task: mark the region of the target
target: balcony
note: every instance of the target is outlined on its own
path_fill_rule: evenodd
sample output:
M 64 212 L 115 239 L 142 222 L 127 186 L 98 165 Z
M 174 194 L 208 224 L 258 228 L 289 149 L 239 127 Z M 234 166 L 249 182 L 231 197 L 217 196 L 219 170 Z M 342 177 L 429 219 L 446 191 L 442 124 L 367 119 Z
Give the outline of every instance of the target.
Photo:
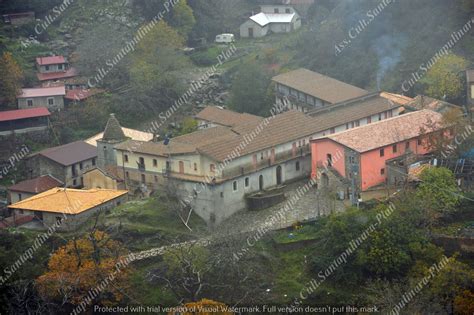
M 310 154 L 310 149 L 309 144 L 303 147 L 297 148 L 295 156 L 292 151 L 292 150 L 276 154 L 273 162 L 271 158 L 266 158 L 262 160 L 258 160 L 256 166 L 252 163 L 247 164 L 232 168 L 225 168 L 221 174 L 220 178 L 225 179 L 241 176 L 252 173 L 261 169 L 287 161 L 295 158 L 302 157 L 306 156 Z

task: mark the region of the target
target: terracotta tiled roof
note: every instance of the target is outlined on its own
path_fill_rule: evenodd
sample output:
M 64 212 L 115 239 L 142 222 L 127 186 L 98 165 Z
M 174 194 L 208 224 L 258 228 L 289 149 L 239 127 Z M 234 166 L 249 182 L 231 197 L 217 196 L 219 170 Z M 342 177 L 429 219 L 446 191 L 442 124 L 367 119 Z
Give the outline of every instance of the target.
M 11 121 L 30 118 L 42 117 L 49 116 L 51 115 L 48 109 L 44 107 L 37 107 L 39 108 L 24 109 L 18 110 L 4 111 L 0 111 L 0 121 Z
M 39 65 L 47 65 L 58 64 L 62 64 L 66 63 L 64 56 L 58 55 L 60 56 L 56 56 L 38 57 L 36 59 L 36 63 Z
M 297 70 L 291 71 L 274 77 L 273 81 L 287 86 L 330 103 L 337 103 L 368 94 L 369 92 L 365 90 L 324 75 L 302 68 Z
M 52 188 L 60 186 L 64 184 L 60 181 L 49 175 L 44 175 L 46 176 L 41 176 L 30 180 L 26 180 L 18 183 L 8 188 L 9 191 L 13 191 L 29 193 L 36 194 L 52 189 Z
M 68 144 L 51 148 L 46 149 L 36 154 L 43 156 L 52 160 L 62 165 L 67 166 L 81 162 L 92 158 L 97 157 L 97 148 L 82 141 L 77 141 Z
M 393 101 L 392 98 L 388 99 L 385 97 L 387 93 L 373 93 L 368 95 L 357 98 L 308 112 L 310 116 L 314 117 L 320 127 L 321 125 L 322 130 L 326 130 L 338 126 L 343 125 L 349 122 L 358 120 L 390 110 L 397 108 L 402 108 L 402 107 L 406 100 L 402 100 L 401 103 Z
M 244 123 L 254 121 L 260 121 L 261 117 L 245 113 L 239 113 L 229 110 L 213 106 L 208 106 L 197 114 L 196 117 L 198 119 L 203 120 L 221 125 L 226 126 L 232 127 Z
M 38 97 L 59 96 L 63 96 L 66 94 L 65 87 L 63 86 L 59 86 L 55 87 L 33 88 L 28 88 L 22 89 L 22 93 L 17 97 L 19 98 L 29 98 Z
M 104 91 L 100 89 L 67 89 L 66 92 L 65 99 L 71 100 L 74 101 L 81 101 L 86 99 L 92 96 L 100 93 Z
M 421 110 L 366 125 L 339 133 L 325 137 L 359 152 L 366 152 L 400 142 L 418 137 L 421 133 L 421 128 L 426 133 L 442 129 L 442 115 L 430 110 Z
M 426 109 L 432 110 L 440 113 L 444 113 L 450 110 L 455 109 L 462 111 L 463 109 L 459 106 L 440 100 L 426 96 L 422 95 L 417 95 L 412 101 L 407 103 L 406 106 L 409 109 L 419 110 Z
M 82 190 L 62 188 L 54 188 L 47 191 L 9 206 L 9 208 L 16 209 L 57 213 L 78 214 L 93 208 L 117 198 L 127 194 L 127 191 L 119 190 L 94 189 L 88 190 Z

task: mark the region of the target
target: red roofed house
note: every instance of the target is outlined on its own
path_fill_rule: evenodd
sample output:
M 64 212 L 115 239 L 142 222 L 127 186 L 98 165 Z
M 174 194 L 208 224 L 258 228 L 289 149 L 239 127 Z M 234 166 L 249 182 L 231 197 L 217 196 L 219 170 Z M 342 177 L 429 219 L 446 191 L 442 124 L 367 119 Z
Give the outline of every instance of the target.
M 38 108 L 26 109 L 6 111 L 0 112 L 0 136 L 3 136 L 18 133 L 16 134 L 35 132 L 37 133 L 46 131 L 48 128 L 48 122 L 50 114 L 47 108 L 43 107 Z
M 312 178 L 322 179 L 323 186 L 328 185 L 328 170 L 333 170 L 339 175 L 347 179 L 355 178 L 356 186 L 363 191 L 375 186 L 385 183 L 387 177 L 386 173 L 386 161 L 401 156 L 409 151 L 418 155 L 423 155 L 430 152 L 426 144 L 428 135 L 443 129 L 441 125 L 442 115 L 431 110 L 421 110 L 359 127 L 311 141 L 312 161 Z
M 30 180 L 26 180 L 18 183 L 12 186 L 8 187 L 8 199 L 9 205 L 23 200 L 56 187 L 59 187 L 63 185 L 63 183 L 50 175 L 45 175 Z
M 64 183 L 68 187 L 80 187 L 84 186 L 83 179 L 83 174 L 87 171 L 95 167 L 97 162 L 97 148 L 82 141 L 77 141 L 64 145 L 46 149 L 30 156 L 27 160 L 27 169 L 29 173 L 29 178 L 33 178 L 44 175 L 51 175 Z
M 64 98 L 66 94 L 65 86 L 57 86 L 55 87 L 33 88 L 22 89 L 22 93 L 17 97 L 19 109 L 24 109 L 40 107 L 46 107 L 51 110 L 59 110 L 64 108 Z
M 46 57 L 40 57 L 36 58 L 36 64 L 39 74 L 38 72 L 37 76 L 40 81 L 56 80 L 74 77 L 77 76 L 77 72 L 75 68 L 69 66 L 68 62 L 64 56 L 50 56 Z

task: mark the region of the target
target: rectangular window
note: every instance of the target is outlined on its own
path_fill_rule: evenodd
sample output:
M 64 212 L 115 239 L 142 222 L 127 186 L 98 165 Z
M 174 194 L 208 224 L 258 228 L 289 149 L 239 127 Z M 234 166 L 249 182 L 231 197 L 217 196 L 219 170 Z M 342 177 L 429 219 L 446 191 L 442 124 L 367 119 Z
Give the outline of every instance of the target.
M 19 201 L 22 201 L 22 194 L 20 193 L 19 192 L 18 197 Z
M 383 175 L 385 174 L 385 168 L 383 168 L 380 170 L 380 174 Z
M 331 154 L 327 154 L 327 165 L 330 167 L 332 167 L 332 156 Z
M 331 128 L 330 131 L 331 134 L 334 134 L 335 132 L 335 128 Z
M 406 142 L 405 149 L 406 147 L 406 150 L 410 149 L 410 142 Z
M 197 171 L 197 163 L 194 163 L 194 171 Z
M 49 71 L 50 69 L 49 65 L 46 65 L 45 68 L 46 71 Z
M 298 160 L 295 164 L 295 167 L 296 171 L 300 171 L 300 163 Z
M 58 70 L 63 70 L 63 64 L 58 64 Z
M 378 116 L 378 120 L 381 121 L 382 120 L 382 116 L 381 112 Z
M 355 126 L 358 127 L 360 126 L 360 122 L 358 119 L 355 123 Z
M 274 8 L 274 13 L 278 14 L 279 13 L 279 9 L 278 8 Z
M 158 165 L 157 159 L 153 159 L 153 166 L 155 167 L 159 166 Z
M 246 177 L 245 180 L 245 187 L 249 187 L 249 177 Z
M 346 130 L 350 129 L 349 128 L 349 123 L 346 123 Z
M 233 191 L 237 191 L 238 187 L 237 181 L 234 181 L 233 184 Z
M 125 174 L 126 178 L 129 179 L 130 178 L 128 170 Z
M 49 98 L 47 99 L 48 105 L 52 106 L 53 104 L 54 106 L 54 98 Z
M 83 169 L 83 165 L 82 161 L 79 165 L 79 169 L 82 170 Z
M 349 156 L 349 163 L 351 164 L 355 164 L 355 157 L 353 156 Z
M 31 99 L 27 99 L 27 105 L 28 107 L 32 107 L 33 105 L 33 100 Z
M 96 160 L 94 157 L 92 160 L 92 165 L 95 166 L 96 164 Z
M 126 163 L 130 162 L 129 161 L 128 155 L 124 155 L 124 162 Z
M 392 146 L 393 152 L 393 153 L 397 153 L 397 145 L 396 144 Z
M 291 9 L 290 8 L 286 8 L 285 11 L 288 15 L 289 14 L 291 13 Z
M 384 149 L 380 149 L 380 157 L 384 157 Z

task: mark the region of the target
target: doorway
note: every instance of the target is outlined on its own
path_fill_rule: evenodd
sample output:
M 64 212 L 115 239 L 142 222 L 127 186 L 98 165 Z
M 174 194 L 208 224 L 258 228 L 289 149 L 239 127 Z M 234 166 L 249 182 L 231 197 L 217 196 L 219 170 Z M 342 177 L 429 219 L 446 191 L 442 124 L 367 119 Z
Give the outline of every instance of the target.
M 264 184 L 263 175 L 260 175 L 259 178 L 259 189 L 260 191 L 263 190 Z
M 281 185 L 282 183 L 282 168 L 279 164 L 279 166 L 277 166 L 276 171 L 276 181 L 277 185 Z
M 249 28 L 248 30 L 248 34 L 250 38 L 253 38 L 254 36 L 254 29 L 253 28 Z

